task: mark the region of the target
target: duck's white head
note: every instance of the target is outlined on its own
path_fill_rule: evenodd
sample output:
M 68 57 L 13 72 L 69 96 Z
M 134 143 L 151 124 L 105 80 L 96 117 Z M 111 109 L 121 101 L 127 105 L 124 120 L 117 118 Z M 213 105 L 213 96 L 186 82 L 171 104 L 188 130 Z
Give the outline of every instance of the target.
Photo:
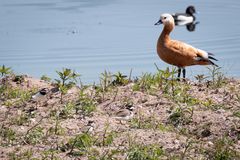
M 156 23 L 154 24 L 157 25 L 161 24 L 165 25 L 169 25 L 169 24 L 174 26 L 174 19 L 171 14 L 165 13 L 160 16 L 160 20 Z

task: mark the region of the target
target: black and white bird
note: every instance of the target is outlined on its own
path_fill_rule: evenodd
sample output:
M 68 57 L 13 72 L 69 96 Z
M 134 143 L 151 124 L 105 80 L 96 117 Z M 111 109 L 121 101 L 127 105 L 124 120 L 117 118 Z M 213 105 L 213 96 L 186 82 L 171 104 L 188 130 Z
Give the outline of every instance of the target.
M 186 25 L 183 23 L 192 23 L 196 19 L 194 15 L 196 12 L 196 10 L 194 6 L 188 6 L 185 13 L 176 13 L 172 14 L 172 15 L 174 19 L 175 25 L 178 25 L 178 23 L 184 25 Z
M 199 22 L 195 22 L 196 18 L 194 14 L 197 13 L 195 7 L 191 5 L 192 6 L 188 6 L 185 13 L 176 13 L 172 14 L 173 19 L 174 17 L 174 22 L 176 26 L 183 26 L 185 25 L 188 31 L 194 31 L 197 24 L 199 24 Z
M 36 100 L 40 99 L 44 97 L 49 93 L 49 89 L 45 88 L 44 88 L 40 90 L 33 95 L 32 94 L 32 99 L 35 100 Z
M 95 125 L 95 122 L 93 120 L 89 120 L 86 126 L 85 125 L 82 129 L 81 128 L 82 132 L 87 133 L 93 133 Z
M 123 120 L 127 121 L 133 118 L 134 114 L 133 112 L 134 108 L 133 106 L 126 106 L 128 107 L 119 110 L 114 114 L 114 118 L 118 120 L 120 120 L 120 123 L 122 119 Z

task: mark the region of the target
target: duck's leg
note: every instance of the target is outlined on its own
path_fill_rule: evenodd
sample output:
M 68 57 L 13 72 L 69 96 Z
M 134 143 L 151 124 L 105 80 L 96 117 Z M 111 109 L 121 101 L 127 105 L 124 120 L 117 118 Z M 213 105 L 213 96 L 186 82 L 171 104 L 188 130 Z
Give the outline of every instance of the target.
M 178 72 L 177 80 L 180 80 L 181 70 L 181 68 L 179 67 L 177 72 Z
M 184 67 L 182 73 L 183 71 L 183 79 L 185 80 L 186 73 L 186 69 Z

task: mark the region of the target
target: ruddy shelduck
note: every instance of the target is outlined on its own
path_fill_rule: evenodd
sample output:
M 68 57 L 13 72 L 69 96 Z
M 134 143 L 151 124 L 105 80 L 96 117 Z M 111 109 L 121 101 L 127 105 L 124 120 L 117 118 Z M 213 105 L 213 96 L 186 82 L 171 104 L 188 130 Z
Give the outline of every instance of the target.
M 211 60 L 215 60 L 217 61 L 218 60 L 214 58 L 212 53 L 209 53 L 200 49 L 195 48 L 192 46 L 182 42 L 181 41 L 173 40 L 170 38 L 170 34 L 174 27 L 175 26 L 173 17 L 170 14 L 166 13 L 160 16 L 160 20 L 154 25 L 164 24 L 164 27 L 161 33 L 157 42 L 157 52 L 160 58 L 167 63 L 178 67 L 178 78 L 179 80 L 181 74 L 181 70 L 183 70 L 183 78 L 185 78 L 186 72 L 185 68 L 186 66 L 197 65 L 213 65 L 218 66 L 211 61 Z

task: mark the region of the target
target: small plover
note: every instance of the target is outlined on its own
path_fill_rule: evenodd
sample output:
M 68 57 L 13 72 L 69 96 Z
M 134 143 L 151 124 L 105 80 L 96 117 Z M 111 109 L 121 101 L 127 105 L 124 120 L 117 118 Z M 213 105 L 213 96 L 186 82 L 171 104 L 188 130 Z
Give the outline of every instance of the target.
M 130 106 L 128 107 L 127 107 L 123 109 L 121 109 L 115 113 L 114 118 L 118 120 L 120 120 L 120 124 L 122 119 L 123 120 L 127 121 L 133 118 L 134 114 L 133 111 L 134 107 Z
M 95 123 L 93 120 L 89 120 L 86 126 L 85 125 L 82 129 L 81 128 L 82 132 L 87 133 L 92 133 L 94 129 Z
M 32 99 L 35 100 L 41 99 L 42 98 L 48 94 L 49 90 L 50 89 L 44 88 L 38 91 L 38 92 L 33 95 L 32 94 Z

